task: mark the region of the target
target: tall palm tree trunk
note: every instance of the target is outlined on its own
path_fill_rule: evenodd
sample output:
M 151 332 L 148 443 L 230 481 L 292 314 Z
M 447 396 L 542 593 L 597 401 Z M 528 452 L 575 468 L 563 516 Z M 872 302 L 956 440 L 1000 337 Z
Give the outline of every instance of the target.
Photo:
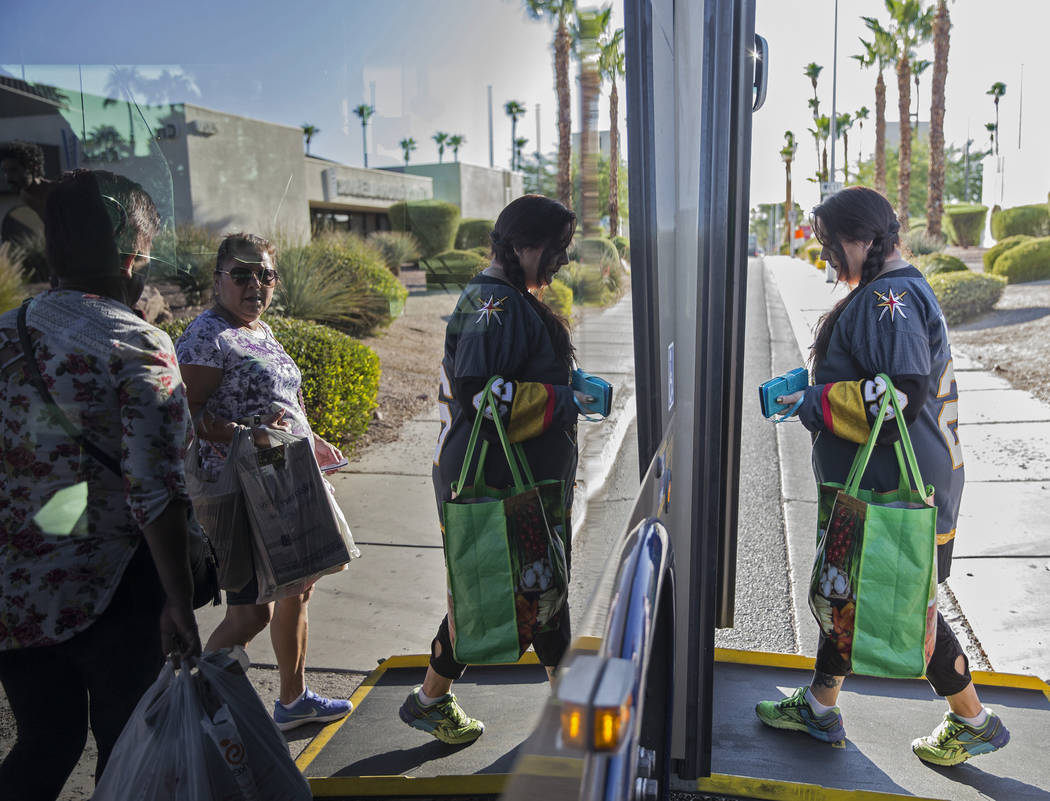
M 367 123 L 363 118 L 362 120 L 363 148 L 363 164 L 366 169 L 368 166 L 367 143 Z
M 848 159 L 848 134 L 846 130 L 843 130 L 842 134 L 843 142 L 843 184 L 848 184 L 848 168 L 849 164 Z M 835 180 L 833 176 L 831 180 Z
M 898 58 L 897 66 L 899 129 L 900 138 L 899 147 L 898 217 L 902 231 L 907 231 L 909 215 L 908 206 L 911 178 L 911 139 L 910 106 L 911 74 L 910 61 L 906 52 Z
M 557 182 L 558 200 L 568 207 L 572 207 L 572 192 L 570 167 L 571 161 L 571 108 L 569 76 L 569 63 L 571 40 L 565 19 L 560 17 L 555 37 L 555 63 L 556 89 L 558 104 L 558 169 Z
M 793 235 L 793 227 L 790 222 L 790 213 L 793 206 L 792 193 L 791 160 L 785 160 L 786 180 L 786 198 L 784 206 L 784 226 L 785 230 L 784 239 L 784 245 L 790 255 L 791 238 Z M 773 220 L 770 220 L 770 225 L 773 225 Z
M 943 201 L 945 174 L 944 134 L 943 129 L 945 102 L 944 92 L 947 72 L 950 32 L 950 19 L 946 0 L 939 0 L 933 26 L 934 58 L 932 80 L 931 108 L 929 142 L 930 157 L 929 166 L 929 191 L 927 205 L 927 231 L 933 235 L 940 235 L 942 231 Z
M 609 95 L 610 117 L 610 161 L 608 206 L 609 224 L 609 235 L 611 239 L 618 235 L 619 216 L 618 195 L 618 164 L 619 160 L 618 151 L 618 91 L 615 78 L 612 82 Z
M 886 131 L 886 84 L 881 70 L 876 81 L 875 94 L 875 108 L 876 112 L 875 127 L 875 174 L 874 181 L 876 190 L 885 196 L 887 192 L 885 143 Z

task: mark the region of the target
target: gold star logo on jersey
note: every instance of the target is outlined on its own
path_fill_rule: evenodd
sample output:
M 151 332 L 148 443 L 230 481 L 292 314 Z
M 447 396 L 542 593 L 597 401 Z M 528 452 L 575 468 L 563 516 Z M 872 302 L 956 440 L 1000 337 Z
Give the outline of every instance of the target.
M 505 297 L 498 299 L 491 295 L 486 301 L 479 298 L 479 304 L 476 310 L 479 314 L 474 324 L 479 324 L 484 320 L 486 326 L 493 319 L 502 326 L 502 322 L 499 315 L 504 312 L 503 303 L 508 299 Z
M 879 301 L 875 307 L 883 309 L 878 320 L 882 320 L 888 312 L 891 318 L 891 322 L 895 321 L 895 317 L 898 313 L 903 318 L 907 318 L 905 311 L 906 306 L 902 299 L 907 295 L 906 291 L 897 296 L 891 289 L 884 293 L 874 290 L 875 295 Z

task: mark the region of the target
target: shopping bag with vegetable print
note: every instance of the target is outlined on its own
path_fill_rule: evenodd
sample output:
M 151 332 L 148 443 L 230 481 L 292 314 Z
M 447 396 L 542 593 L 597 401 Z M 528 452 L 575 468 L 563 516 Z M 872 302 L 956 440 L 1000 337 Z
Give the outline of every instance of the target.
M 487 386 L 467 447 L 459 479 L 453 486 L 454 498 L 443 504 L 443 534 L 449 595 L 450 624 L 455 660 L 468 664 L 489 664 L 515 661 L 531 644 L 536 632 L 556 626 L 567 596 L 568 576 L 566 549 L 568 533 L 562 481 L 535 481 L 521 445 L 509 445 L 495 399 Z M 509 488 L 494 488 L 484 485 L 484 467 L 490 445 L 478 441 L 485 408 L 490 410 L 514 483 Z M 468 485 L 468 472 L 476 452 L 478 456 L 473 484 Z
M 887 376 L 883 376 L 888 386 L 867 443 L 859 447 L 845 484 L 824 483 L 820 486 L 818 504 L 818 546 L 810 582 L 809 605 L 824 635 L 834 643 L 845 664 L 860 674 L 899 678 L 920 678 L 932 653 L 936 632 L 936 514 L 932 488 L 923 484 L 896 393 Z M 899 489 L 885 493 L 859 489 L 860 484 L 891 402 L 901 437 L 894 445 L 900 472 Z M 917 489 L 911 489 L 909 472 Z

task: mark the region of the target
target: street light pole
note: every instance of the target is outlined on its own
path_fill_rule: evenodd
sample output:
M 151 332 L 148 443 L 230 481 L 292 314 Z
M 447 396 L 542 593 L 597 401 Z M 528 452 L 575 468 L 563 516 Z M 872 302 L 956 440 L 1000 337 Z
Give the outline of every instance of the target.
M 828 178 L 829 185 L 835 183 L 836 163 L 837 117 L 837 42 L 838 20 L 838 0 L 835 0 L 833 43 L 833 79 L 832 96 L 831 133 L 830 172 Z M 837 283 L 837 278 L 829 262 L 826 266 L 826 283 Z

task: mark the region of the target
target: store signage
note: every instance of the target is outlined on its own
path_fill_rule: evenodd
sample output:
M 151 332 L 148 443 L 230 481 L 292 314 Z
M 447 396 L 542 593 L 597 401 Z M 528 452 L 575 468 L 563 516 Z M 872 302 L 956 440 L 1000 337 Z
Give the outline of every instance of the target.
M 429 199 L 428 187 L 415 180 L 408 181 L 399 173 L 378 174 L 374 171 L 342 172 L 336 168 L 328 168 L 322 171 L 322 181 L 325 201 L 337 201 L 341 199 L 363 198 L 395 201 Z

